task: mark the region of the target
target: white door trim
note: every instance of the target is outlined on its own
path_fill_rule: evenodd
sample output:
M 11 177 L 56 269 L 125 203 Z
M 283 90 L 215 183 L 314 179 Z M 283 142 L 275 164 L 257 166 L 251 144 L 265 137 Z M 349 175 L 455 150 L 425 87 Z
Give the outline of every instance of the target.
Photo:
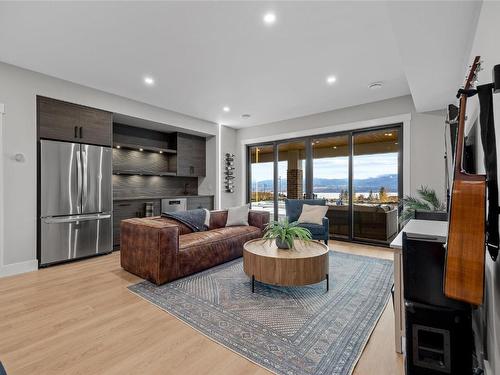
M 4 198 L 4 189 L 3 156 L 4 152 L 3 147 L 3 122 L 4 118 L 5 110 L 4 104 L 0 103 L 0 273 L 3 268 L 4 260 Z

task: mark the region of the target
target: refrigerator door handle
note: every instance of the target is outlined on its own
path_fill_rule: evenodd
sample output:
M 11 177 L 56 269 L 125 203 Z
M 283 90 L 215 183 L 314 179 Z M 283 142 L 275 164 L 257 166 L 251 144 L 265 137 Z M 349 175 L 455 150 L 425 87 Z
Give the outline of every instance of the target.
M 79 213 L 81 212 L 82 204 L 82 168 L 81 151 L 79 151 L 78 150 L 76 160 L 77 158 L 77 196 L 78 208 L 77 212 Z
M 55 224 L 70 223 L 82 221 L 100 220 L 107 219 L 111 218 L 111 214 L 93 214 L 91 215 L 78 215 L 62 217 L 50 217 L 44 218 L 42 219 L 44 223 L 49 224 Z
M 88 198 L 88 167 L 87 169 L 88 163 L 88 157 L 87 152 L 82 148 L 86 146 L 82 146 L 81 154 L 82 160 L 82 170 L 83 184 L 82 188 L 83 192 L 82 197 L 82 211 L 83 213 L 83 209 L 86 205 Z

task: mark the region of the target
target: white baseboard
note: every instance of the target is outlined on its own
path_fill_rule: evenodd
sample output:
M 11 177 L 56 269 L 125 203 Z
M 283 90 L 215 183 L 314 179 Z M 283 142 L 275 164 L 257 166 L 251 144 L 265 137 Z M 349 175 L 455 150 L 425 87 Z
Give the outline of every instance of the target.
M 5 265 L 0 267 L 0 277 L 4 277 L 23 273 L 28 272 L 34 271 L 38 269 L 38 261 L 35 259 L 33 260 Z

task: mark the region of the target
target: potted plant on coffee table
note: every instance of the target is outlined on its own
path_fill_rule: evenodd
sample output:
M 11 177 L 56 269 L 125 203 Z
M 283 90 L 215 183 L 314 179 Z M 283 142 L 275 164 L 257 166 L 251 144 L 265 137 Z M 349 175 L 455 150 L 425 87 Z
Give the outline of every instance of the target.
M 299 222 L 295 222 L 289 223 L 286 219 L 282 221 L 271 221 L 265 228 L 265 233 L 263 238 L 270 241 L 275 240 L 278 248 L 283 249 L 289 249 L 293 248 L 294 240 L 296 239 L 302 241 L 307 242 L 312 240 L 311 232 L 307 229 L 299 226 Z

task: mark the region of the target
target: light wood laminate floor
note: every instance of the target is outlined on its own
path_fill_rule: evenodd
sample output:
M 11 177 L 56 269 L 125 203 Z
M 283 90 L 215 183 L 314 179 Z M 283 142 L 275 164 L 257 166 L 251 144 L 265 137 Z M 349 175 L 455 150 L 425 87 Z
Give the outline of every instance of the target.
M 128 291 L 126 287 L 141 280 L 122 270 L 119 265 L 119 253 L 108 255 L 41 270 L 21 275 L 0 279 L 0 358 L 10 375 L 85 374 L 269 374 L 269 372 L 205 337 L 180 321 Z M 402 357 L 394 351 L 394 320 L 392 306 L 389 302 L 377 325 L 354 371 L 355 375 L 403 375 Z M 392 259 L 392 251 L 388 249 L 331 241 L 330 248 L 340 251 Z

